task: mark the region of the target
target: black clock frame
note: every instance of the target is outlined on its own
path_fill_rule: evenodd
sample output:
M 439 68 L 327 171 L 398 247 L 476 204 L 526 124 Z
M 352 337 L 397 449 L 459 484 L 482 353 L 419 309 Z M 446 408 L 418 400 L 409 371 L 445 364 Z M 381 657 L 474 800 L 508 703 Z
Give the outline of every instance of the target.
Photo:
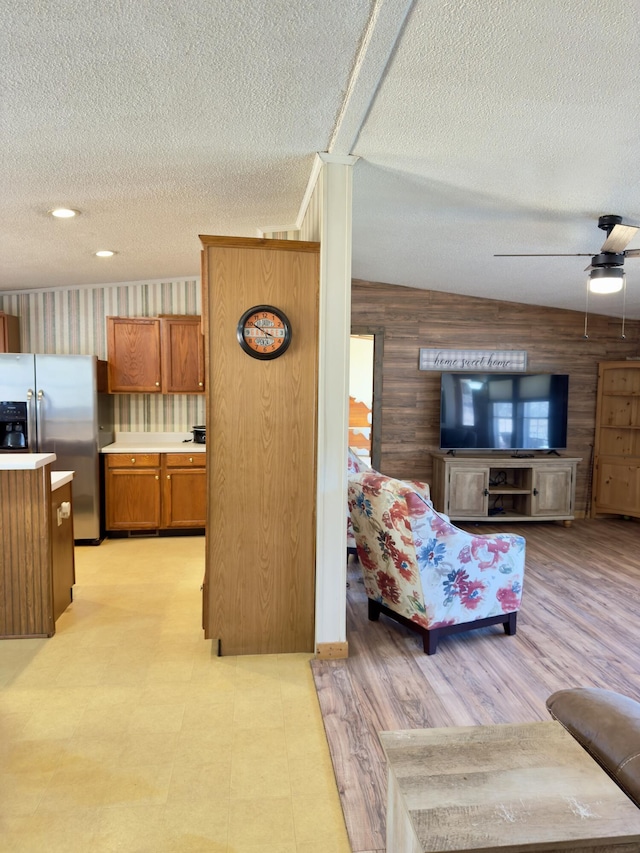
M 281 356 L 288 348 L 291 342 L 292 334 L 291 325 L 285 313 L 280 309 L 270 305 L 258 305 L 250 308 L 243 313 L 237 325 L 236 335 L 239 343 L 244 352 L 254 358 L 261 360 L 271 360 Z M 279 318 L 283 325 L 285 335 L 283 344 L 276 350 L 272 352 L 262 353 L 251 348 L 247 343 L 244 334 L 245 325 L 249 317 L 260 312 L 271 312 Z

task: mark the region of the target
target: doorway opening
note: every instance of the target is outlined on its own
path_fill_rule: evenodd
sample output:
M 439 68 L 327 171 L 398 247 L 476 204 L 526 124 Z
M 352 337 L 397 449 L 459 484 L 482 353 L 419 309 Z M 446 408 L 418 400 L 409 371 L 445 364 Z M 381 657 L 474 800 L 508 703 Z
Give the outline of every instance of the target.
M 353 327 L 351 331 L 350 344 L 349 409 L 349 433 L 348 444 L 367 464 L 379 471 L 380 462 L 380 434 L 381 412 L 382 354 L 384 333 L 382 329 L 366 327 Z

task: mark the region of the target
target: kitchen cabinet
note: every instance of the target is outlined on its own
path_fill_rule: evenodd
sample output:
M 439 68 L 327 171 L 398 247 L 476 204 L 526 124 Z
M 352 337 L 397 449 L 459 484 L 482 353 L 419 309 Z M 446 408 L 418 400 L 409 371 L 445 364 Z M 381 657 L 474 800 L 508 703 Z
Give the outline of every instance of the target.
M 160 504 L 160 454 L 156 453 L 125 454 L 115 453 L 106 456 L 105 498 L 107 530 L 133 530 L 158 529 L 161 523 Z
M 144 318 L 107 317 L 107 340 L 109 371 L 109 393 L 138 393 L 191 394 L 204 393 L 204 342 L 202 334 L 200 317 L 193 315 L 162 315 L 158 317 Z
M 470 457 L 433 454 L 433 487 L 432 492 L 435 508 L 455 521 L 526 521 L 561 520 L 568 526 L 574 517 L 576 468 L 581 459 L 565 457 Z
M 74 581 L 74 543 L 71 486 L 72 472 L 52 472 L 51 467 L 56 458 L 53 453 L 0 454 L 0 583 L 0 638 L 52 637 L 55 632 L 55 621 L 70 603 Z
M 19 319 L 15 316 L 6 314 L 5 312 L 0 311 L 0 352 L 7 353 L 15 353 L 20 352 L 20 340 Z
M 112 531 L 147 530 L 204 527 L 206 518 L 206 456 L 202 453 L 186 454 L 178 453 L 106 453 L 106 475 L 105 479 L 106 529 Z
M 164 528 L 197 528 L 206 526 L 206 454 L 163 453 L 162 519 Z
M 52 491 L 51 518 L 52 583 L 53 597 L 53 613 L 54 623 L 72 601 L 75 580 L 74 545 L 74 533 L 72 503 L 72 487 L 70 481 Z
M 201 328 L 201 318 L 197 316 L 160 316 L 161 344 L 161 361 L 162 389 L 163 393 L 204 393 L 204 339 Z
M 640 363 L 625 361 L 600 363 L 597 394 L 592 511 L 593 516 L 608 514 L 640 517 Z

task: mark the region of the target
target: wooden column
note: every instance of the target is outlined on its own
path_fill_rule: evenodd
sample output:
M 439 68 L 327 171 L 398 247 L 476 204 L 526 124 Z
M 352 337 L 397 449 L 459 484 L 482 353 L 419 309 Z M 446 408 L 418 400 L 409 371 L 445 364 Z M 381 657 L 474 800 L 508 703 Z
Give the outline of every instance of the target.
M 221 655 L 314 651 L 314 630 L 318 327 L 319 271 L 319 244 L 307 242 L 203 236 L 203 305 L 206 359 L 207 415 L 207 464 L 208 492 L 206 569 L 203 593 L 203 625 L 206 637 L 220 640 Z M 264 303 L 285 311 L 292 328 L 292 343 L 282 356 L 265 362 L 251 357 L 241 349 L 236 336 L 238 321 L 247 309 Z

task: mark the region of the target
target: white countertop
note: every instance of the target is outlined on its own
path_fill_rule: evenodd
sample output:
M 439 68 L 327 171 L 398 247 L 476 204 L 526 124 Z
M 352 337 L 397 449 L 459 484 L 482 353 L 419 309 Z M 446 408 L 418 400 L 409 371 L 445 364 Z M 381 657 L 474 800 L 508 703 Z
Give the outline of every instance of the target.
M 54 491 L 67 483 L 71 482 L 74 475 L 74 471 L 56 471 L 51 473 L 51 485 L 52 491 Z
M 57 457 L 55 453 L 0 453 L 0 470 L 34 470 L 42 467 L 55 461 Z
M 192 442 L 193 434 L 189 432 L 180 433 L 174 432 L 121 432 L 116 434 L 115 441 L 101 449 L 101 453 L 168 453 L 173 452 L 206 453 L 206 445 Z

